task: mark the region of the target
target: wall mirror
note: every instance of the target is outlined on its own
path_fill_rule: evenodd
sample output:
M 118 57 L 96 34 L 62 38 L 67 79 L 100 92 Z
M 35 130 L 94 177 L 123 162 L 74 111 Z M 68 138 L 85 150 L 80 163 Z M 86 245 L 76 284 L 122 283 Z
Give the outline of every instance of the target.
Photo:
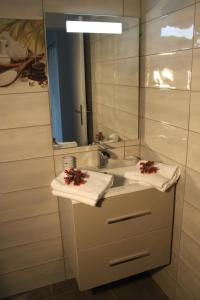
M 129 140 L 138 138 L 138 97 L 139 93 L 138 89 L 139 65 L 139 19 L 130 17 L 92 16 L 82 15 L 72 15 L 57 13 L 45 13 L 45 20 L 46 42 L 48 63 L 49 85 L 50 101 L 52 118 L 52 128 L 55 145 L 75 146 L 79 146 L 91 144 L 98 140 L 111 141 Z M 98 33 L 66 32 L 66 21 L 77 21 L 97 22 L 122 23 L 122 34 Z M 89 25 L 91 29 L 94 25 Z

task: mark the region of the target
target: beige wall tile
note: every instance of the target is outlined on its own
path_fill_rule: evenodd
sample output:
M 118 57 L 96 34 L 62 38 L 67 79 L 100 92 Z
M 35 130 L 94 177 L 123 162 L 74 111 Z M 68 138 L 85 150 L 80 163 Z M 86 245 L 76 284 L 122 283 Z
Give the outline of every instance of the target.
M 1 195 L 0 208 L 0 222 L 5 222 L 11 220 L 13 220 L 35 216 L 42 214 L 46 214 L 58 211 L 58 205 L 56 200 L 54 196 L 52 195 L 50 187 L 43 187 L 45 188 L 40 188 L 9 193 Z
M 189 126 L 190 130 L 195 131 L 200 133 L 200 117 L 199 119 L 200 111 L 200 92 L 192 92 L 191 95 L 190 116 L 190 122 Z
M 187 292 L 188 290 L 191 297 L 191 299 L 197 300 L 199 299 L 200 283 L 200 279 L 186 263 L 181 259 L 180 258 L 179 264 L 179 268 L 177 281 L 179 285 L 185 289 Z
M 24 19 L 41 19 L 43 18 L 42 7 L 42 0 L 29 0 L 28 5 L 26 0 L 15 0 L 13 3 L 13 0 L 7 0 L 6 2 L 4 1 L 0 3 L 0 18 L 5 18 Z
M 115 86 L 115 109 L 118 109 L 123 111 L 128 112 L 132 114 L 138 115 L 138 109 L 139 95 L 139 91 L 138 87 L 133 87 L 125 86 L 117 85 L 119 86 Z
M 181 227 L 182 223 L 183 209 L 184 202 L 183 198 L 178 195 L 176 195 L 175 202 L 174 220 L 174 226 L 182 228 Z
M 95 77 L 96 83 L 113 84 L 114 82 L 114 62 L 99 62 L 95 64 Z
M 137 86 L 138 86 L 138 72 L 139 60 L 136 56 L 136 58 L 132 58 L 122 59 L 116 61 L 116 65 L 115 83 L 120 85 Z
M 96 107 L 96 114 L 95 116 L 97 123 L 103 123 L 103 109 L 108 108 L 108 109 L 111 107 L 100 105 L 102 104 L 97 104 Z M 103 130 L 99 130 L 97 131 L 101 131 Z
M 180 251 L 180 256 L 183 261 L 187 262 L 187 264 L 197 273 L 195 274 L 200 274 L 200 259 L 199 255 L 200 251 L 200 244 L 197 243 L 187 235 L 183 232 L 181 236 Z
M 183 217 L 183 221 L 182 230 L 189 236 L 193 239 L 199 242 L 200 238 L 200 225 L 199 221 L 200 217 L 200 211 L 186 202 L 184 204 Z
M 129 16 L 140 17 L 140 0 L 124 0 L 124 16 Z
M 199 209 L 200 209 L 200 197 L 199 199 L 200 191 L 200 173 L 188 168 L 186 170 L 186 175 L 185 194 L 185 199 L 186 201 Z
M 5 297 L 23 292 L 58 282 L 65 280 L 64 265 L 63 259 L 58 261 L 47 263 L 40 266 L 31 268 L 16 272 L 5 274 L 0 277 L 0 285 L 1 297 Z
M 195 91 L 200 91 L 200 83 L 199 85 L 200 79 L 200 49 L 194 49 L 193 52 L 193 56 L 192 73 L 192 90 Z
M 132 140 L 125 140 L 125 146 L 136 146 L 136 145 L 140 146 L 140 139 L 134 139 Z
M 139 17 L 129 16 L 125 16 L 121 19 L 124 20 L 126 24 L 126 28 L 130 28 L 136 26 L 141 26 L 139 25 L 140 23 L 140 19 Z M 133 1 L 131 0 L 133 2 L 134 0 Z
M 174 279 L 173 279 L 168 275 L 167 271 L 161 269 L 161 270 L 154 273 L 153 276 L 152 276 L 155 281 L 161 288 L 169 298 L 171 300 L 173 300 L 175 296 L 176 283 Z
M 200 152 L 200 135 L 199 133 L 195 133 L 191 131 L 189 132 L 188 149 L 187 163 L 188 167 L 189 167 L 197 171 L 200 171 L 199 150 Z
M 100 35 L 100 38 L 95 41 L 94 48 L 95 52 L 94 53 L 93 62 L 107 61 L 115 58 L 117 54 L 116 51 L 117 51 L 116 42 L 117 37 L 113 35 L 102 35 L 102 38 Z
M 62 259 L 62 246 L 61 237 L 45 240 L 38 242 L 16 247 L 9 248 L 5 250 L 0 250 L 0 274 L 16 271 L 18 270 L 35 266 L 55 260 Z
M 174 251 L 173 250 L 171 256 L 171 260 L 170 264 L 163 268 L 163 271 L 167 271 L 166 272 L 174 281 L 176 281 L 176 279 L 178 268 L 178 254 Z
M 108 138 L 111 134 L 116 133 L 118 134 L 121 139 L 137 139 L 138 137 L 138 116 L 134 114 L 131 113 L 131 106 L 129 109 L 129 113 L 124 110 L 122 110 L 118 109 L 118 105 L 115 105 L 115 108 L 105 105 L 98 105 L 97 108 L 98 112 L 97 113 L 97 119 L 96 117 L 97 122 L 102 124 L 102 127 L 100 128 L 104 135 Z M 126 101 L 122 104 L 123 108 L 128 105 L 128 101 L 129 99 L 125 99 L 128 100 Z M 133 106 L 133 111 L 135 111 L 138 103 L 135 106 L 133 102 L 132 108 Z M 127 106 L 126 110 L 128 110 Z
M 190 7 L 183 9 L 168 15 L 162 18 L 157 19 L 142 25 L 142 54 L 148 55 L 152 54 L 157 53 L 167 52 L 181 49 L 185 49 L 192 48 L 193 40 L 194 13 L 194 6 L 190 6 Z
M 11 222 L 2 223 L 0 230 L 0 237 L 1 241 L 0 250 L 8 247 L 12 247 L 23 244 L 27 244 L 32 242 L 36 242 L 41 240 L 48 239 L 60 236 L 60 225 L 58 213 L 51 213 L 53 214 L 39 216 L 31 218 L 19 220 Z
M 135 156 L 139 157 L 140 155 L 139 146 L 126 146 L 125 149 L 125 158 L 129 156 Z
M 54 0 L 44 0 L 44 10 L 50 12 L 74 13 L 95 14 L 119 15 L 123 15 L 123 0 L 85 0 L 84 2 L 84 6 L 83 3 L 79 0 L 67 0 L 69 1 L 61 0 L 56 1 Z
M 53 154 L 52 144 L 51 129 L 50 124 L 45 126 L 39 126 L 23 128 L 3 130 L 0 130 L 0 140 L 2 141 L 2 145 L 0 151 L 0 162 L 12 161 L 17 160 L 32 158 L 45 156 L 49 156 Z
M 181 129 L 168 125 L 149 120 L 143 118 L 142 129 L 142 133 L 141 137 L 144 144 L 148 146 L 152 150 L 158 152 L 166 156 L 171 159 L 176 161 L 181 164 L 185 164 L 186 158 L 187 136 L 187 130 Z
M 137 139 L 138 137 L 138 116 L 133 115 L 119 110 L 116 110 L 115 113 L 115 118 L 114 123 L 115 121 L 114 127 L 116 131 L 122 139 Z
M 102 122 L 104 126 L 109 127 L 115 129 L 115 126 L 113 126 L 115 119 L 113 108 L 114 107 L 110 107 L 106 105 L 102 105 L 102 109 L 101 107 L 102 113 Z
M 64 259 L 65 268 L 66 280 L 73 279 L 74 279 L 75 275 L 72 269 L 69 259 L 65 258 Z
M 169 13 L 177 10 L 192 4 L 196 1 L 194 0 L 175 0 L 177 1 L 169 0 L 142 0 L 142 19 L 145 20 L 149 20 L 153 19 L 157 17 L 163 16 L 169 14 Z
M 54 177 L 54 168 L 53 161 L 52 157 L 47 157 L 43 158 L 40 158 L 14 162 L 2 163 L 0 165 L 0 189 L 2 193 L 4 193 L 37 187 L 48 186 Z
M 141 102 L 141 116 L 166 123 L 186 129 L 188 128 L 189 108 L 190 96 L 190 92 L 188 91 L 172 90 L 164 89 L 146 88 L 142 88 L 140 96 Z
M 195 24 L 194 39 L 194 47 L 200 47 L 200 3 L 198 3 L 196 4 L 195 19 Z
M 181 228 L 174 226 L 173 229 L 172 245 L 172 251 L 178 254 L 179 252 L 180 244 L 181 232 Z
M 135 57 L 139 56 L 139 26 L 134 26 L 124 31 L 122 35 L 118 35 L 116 38 L 116 58 L 123 59 L 121 58 Z
M 181 165 L 180 164 L 179 166 L 181 173 L 181 174 L 177 184 L 176 185 L 176 195 L 181 196 L 179 197 L 183 197 L 185 190 L 185 167 L 184 167 Z M 172 165 L 178 165 L 176 162 L 171 162 Z
M 103 144 L 106 150 L 107 149 L 112 149 L 117 148 L 124 147 L 125 141 L 120 141 L 118 142 L 104 142 Z M 98 147 L 101 148 L 101 147 L 102 146 Z
M 179 285 L 177 285 L 176 288 L 176 295 L 175 300 L 192 300 L 191 296 L 189 291 L 185 290 L 184 288 Z
M 191 76 L 191 68 L 192 50 L 184 50 L 186 51 L 173 52 L 169 53 L 165 53 L 158 55 L 154 55 L 142 57 L 141 62 L 141 86 L 149 87 L 166 88 L 186 90 L 190 90 Z
M 49 99 L 47 91 L 42 93 L 30 93 L 16 94 L 0 95 L 0 129 L 31 126 L 39 125 L 50 124 L 49 103 Z
M 114 85 L 110 84 L 98 84 L 97 82 L 95 89 L 95 101 L 99 104 L 101 104 L 109 106 L 114 107 Z

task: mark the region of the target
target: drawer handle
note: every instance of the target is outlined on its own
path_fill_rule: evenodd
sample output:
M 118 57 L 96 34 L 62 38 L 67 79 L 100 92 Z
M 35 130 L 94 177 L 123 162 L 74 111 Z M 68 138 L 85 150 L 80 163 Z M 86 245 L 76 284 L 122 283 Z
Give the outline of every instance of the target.
M 143 257 L 150 256 L 150 254 L 149 250 L 145 250 L 145 251 L 140 252 L 133 255 L 128 256 L 121 258 L 113 260 L 110 261 L 109 264 L 110 267 L 118 265 L 124 263 L 134 260 L 138 259 Z
M 112 218 L 107 220 L 107 224 L 111 224 L 119 222 L 124 221 L 131 219 L 133 219 L 139 217 L 140 217 L 151 214 L 151 211 L 149 210 L 143 210 L 145 211 L 135 212 L 137 213 L 128 214 L 123 216 Z

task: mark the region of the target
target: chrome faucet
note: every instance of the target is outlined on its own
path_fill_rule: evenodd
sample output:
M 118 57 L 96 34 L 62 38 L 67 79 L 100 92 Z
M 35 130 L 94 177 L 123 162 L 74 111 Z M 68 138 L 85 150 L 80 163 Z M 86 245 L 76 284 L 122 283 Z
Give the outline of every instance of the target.
M 102 168 L 106 167 L 108 163 L 108 161 L 111 157 L 111 153 L 110 155 L 109 150 L 105 149 L 100 149 L 98 150 L 99 154 L 99 167 Z

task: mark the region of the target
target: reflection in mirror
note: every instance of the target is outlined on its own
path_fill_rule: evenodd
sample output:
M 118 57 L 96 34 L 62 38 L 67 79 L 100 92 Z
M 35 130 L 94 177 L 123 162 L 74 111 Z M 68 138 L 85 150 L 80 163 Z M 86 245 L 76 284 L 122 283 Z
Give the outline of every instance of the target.
M 139 22 L 137 18 L 127 17 L 83 16 L 78 16 L 54 13 L 45 13 L 46 39 L 48 64 L 51 111 L 52 115 L 52 129 L 55 144 L 70 146 L 91 144 L 96 141 L 102 140 L 107 142 L 138 138 L 138 96 L 139 56 Z M 76 33 L 66 32 L 66 20 L 73 20 L 107 22 L 118 22 L 122 23 L 122 34 L 82 33 Z

